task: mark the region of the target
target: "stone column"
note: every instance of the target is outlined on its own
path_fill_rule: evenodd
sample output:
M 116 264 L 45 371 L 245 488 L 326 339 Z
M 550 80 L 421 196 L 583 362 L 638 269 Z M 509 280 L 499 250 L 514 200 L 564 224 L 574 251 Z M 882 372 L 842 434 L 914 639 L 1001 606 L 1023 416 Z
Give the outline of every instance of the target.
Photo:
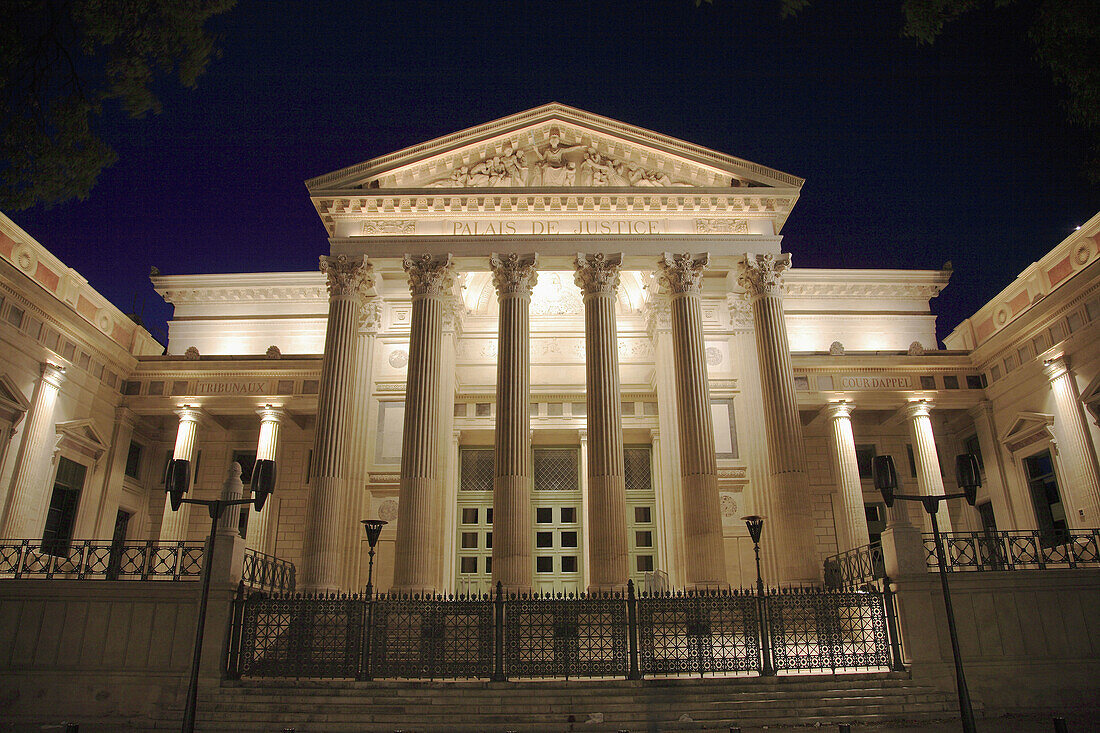
M 60 386 L 64 380 L 65 368 L 48 362 L 40 365 L 41 375 L 23 428 L 25 432 L 19 451 L 0 529 L 0 537 L 7 539 L 41 539 L 51 495 L 48 476 L 53 450 L 57 442 L 54 414 Z
M 186 460 L 190 463 L 189 494 L 195 480 L 195 442 L 198 423 L 203 413 L 196 407 L 184 406 L 175 411 L 179 418 L 176 439 L 172 459 Z M 166 493 L 162 513 L 162 519 L 159 536 L 161 543 L 181 542 L 187 540 L 191 504 L 182 504 L 177 511 L 173 511 Z
M 651 293 L 645 307 L 647 332 L 653 345 L 655 360 L 655 378 L 659 429 L 666 437 L 661 439 L 659 433 L 654 435 L 654 449 L 657 453 L 659 470 L 655 477 L 658 524 L 664 527 L 664 539 L 658 539 L 665 558 L 661 568 L 667 572 L 670 588 L 683 588 L 686 584 L 685 568 L 686 549 L 684 543 L 678 443 L 678 439 L 666 436 L 678 436 L 678 412 L 676 404 L 676 385 L 671 328 L 671 314 L 667 294 Z
M 373 285 L 372 266 L 362 258 L 350 259 L 343 255 L 336 257 L 320 257 L 320 270 L 326 274 L 330 300 L 324 357 L 320 384 L 310 481 L 309 512 L 302 567 L 302 585 L 307 592 L 335 592 L 341 589 L 344 576 L 346 525 L 356 519 L 347 516 L 347 475 L 349 424 L 355 381 L 355 361 L 359 314 L 364 290 Z
M 432 530 L 436 525 L 432 514 L 442 509 L 432 504 L 436 494 L 439 431 L 438 420 L 442 358 L 442 333 L 444 314 L 454 274 L 450 255 L 438 258 L 426 254 L 420 257 L 404 256 L 404 269 L 408 273 L 412 302 L 411 328 L 404 417 L 398 517 L 393 591 L 404 593 L 435 592 L 437 559 L 443 540 Z
M 452 293 L 447 296 L 444 314 L 439 387 L 439 398 L 435 423 L 439 437 L 437 441 L 437 475 L 435 504 L 440 510 L 433 512 L 433 532 L 440 540 L 438 551 L 434 557 L 434 586 L 441 591 L 451 588 L 455 578 L 453 568 L 456 552 L 456 533 L 447 529 L 454 522 L 458 496 L 457 444 L 447 438 L 454 438 L 454 411 L 457 374 L 456 360 L 458 343 L 461 333 L 465 308 L 460 296 Z M 452 454 L 452 444 L 456 449 Z
M 745 254 L 738 280 L 749 296 L 752 311 L 762 392 L 769 472 L 773 494 L 764 498 L 767 508 L 764 532 L 771 533 L 772 546 L 782 553 L 778 563 L 778 583 L 783 584 L 813 584 L 821 581 L 821 567 L 813 546 L 813 532 L 804 440 L 799 415 L 782 299 L 782 275 L 790 266 L 790 254 L 776 256 Z
M 976 432 L 983 459 L 983 483 L 990 499 L 999 530 L 1025 529 L 1017 517 L 1017 511 L 1008 495 L 1008 481 L 1005 470 L 1006 462 L 1002 458 L 1002 446 L 997 438 L 993 406 L 989 400 L 983 400 L 967 412 L 973 417 Z M 1011 458 L 1006 464 L 1011 466 Z
M 710 260 L 706 254 L 696 257 L 689 254 L 675 255 L 666 252 L 659 262 L 662 286 L 669 291 L 676 388 L 686 561 L 685 578 L 688 587 L 727 583 L 712 415 L 707 374 L 700 299 L 703 272 Z
M 585 312 L 587 421 L 589 439 L 587 467 L 591 532 L 588 562 L 591 566 L 589 591 L 624 590 L 628 577 L 628 546 L 626 534 L 626 500 L 622 429 L 622 415 L 615 302 L 620 278 L 622 254 L 608 255 L 598 253 L 593 255 L 577 254 L 575 282 L 582 289 Z
M 377 296 L 364 298 L 361 304 L 355 356 L 354 379 L 348 432 L 347 506 L 344 511 L 349 520 L 343 525 L 344 537 L 341 544 L 344 548 L 345 568 L 342 582 L 345 588 L 360 590 L 365 580 L 360 579 L 362 547 L 366 537 L 359 520 L 366 518 L 364 507 L 367 500 L 369 477 L 369 444 L 375 434 L 368 422 L 368 412 L 371 392 L 376 339 L 381 326 L 382 298 Z
M 917 475 L 919 493 L 927 496 L 945 494 L 941 467 L 930 418 L 932 404 L 924 400 L 907 403 L 903 409 L 909 424 Z M 953 531 L 947 501 L 939 503 L 937 518 L 940 532 L 945 533 Z
M 1100 473 L 1097 466 L 1097 457 L 1092 445 L 1078 390 L 1066 357 L 1044 360 L 1044 371 L 1050 382 L 1055 404 L 1055 418 L 1054 429 L 1058 439 L 1058 451 L 1060 462 L 1068 474 L 1061 483 L 1069 501 L 1066 512 L 1068 526 L 1072 529 L 1094 528 L 1100 525 Z
M 249 510 L 246 534 L 246 547 L 265 554 L 272 554 L 271 532 L 272 528 L 272 499 L 279 495 L 275 490 L 274 497 L 270 497 L 261 511 L 257 512 L 254 507 Z M 279 431 L 281 422 L 286 416 L 285 410 L 277 407 L 268 406 L 257 411 L 261 419 L 260 430 L 257 447 L 257 460 L 276 460 L 279 441 Z M 276 477 L 280 476 L 277 462 L 276 464 Z
M 838 551 L 843 552 L 870 544 L 853 432 L 850 418 L 852 406 L 844 401 L 825 405 L 824 413 L 831 423 L 831 439 L 834 467 L 841 499 L 841 512 L 835 517 L 838 534 Z
M 529 311 L 531 291 L 537 280 L 537 255 L 493 255 L 490 261 L 499 301 L 495 449 L 492 570 L 493 583 L 502 582 L 505 592 L 528 593 L 532 586 L 531 488 Z

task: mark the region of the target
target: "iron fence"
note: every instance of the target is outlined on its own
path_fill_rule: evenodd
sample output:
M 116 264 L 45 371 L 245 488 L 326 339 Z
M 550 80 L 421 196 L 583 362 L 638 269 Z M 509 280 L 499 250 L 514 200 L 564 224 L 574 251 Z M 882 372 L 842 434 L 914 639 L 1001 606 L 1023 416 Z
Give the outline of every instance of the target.
M 242 568 L 242 581 L 246 587 L 254 590 L 287 593 L 296 590 L 296 569 L 293 563 L 273 556 L 250 549 L 246 549 L 244 554 Z
M 202 570 L 204 553 L 204 542 L 186 542 L 164 543 L 151 541 L 140 543 L 118 543 L 90 540 L 45 543 L 41 540 L 7 540 L 0 544 L 0 578 L 140 580 L 198 580 Z
M 885 565 L 880 544 L 870 544 L 828 557 L 824 561 L 824 580 L 826 588 L 835 589 L 847 588 L 852 589 L 875 583 L 886 578 Z
M 601 677 L 638 678 L 645 675 L 760 673 L 779 671 L 902 668 L 890 593 L 807 589 L 795 592 L 707 591 L 635 593 L 631 583 L 626 593 L 505 596 L 499 586 L 493 596 L 351 596 L 239 593 L 235 603 L 227 673 L 232 677 L 383 679 L 497 679 Z M 774 668 L 768 649 L 774 649 Z
M 948 572 L 989 571 L 1090 567 L 1100 567 L 1100 528 L 1073 532 L 1057 530 L 1036 530 L 985 532 L 962 532 L 940 533 L 946 554 L 945 562 Z M 937 571 L 938 561 L 934 537 L 930 534 L 924 534 L 924 544 L 927 565 L 930 571 Z

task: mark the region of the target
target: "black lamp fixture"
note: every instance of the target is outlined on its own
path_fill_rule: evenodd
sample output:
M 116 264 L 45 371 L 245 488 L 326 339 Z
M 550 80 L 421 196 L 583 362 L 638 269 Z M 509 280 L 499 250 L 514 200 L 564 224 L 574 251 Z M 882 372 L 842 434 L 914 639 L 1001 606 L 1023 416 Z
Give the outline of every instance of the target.
M 369 547 L 369 555 L 368 578 L 366 589 L 366 594 L 368 599 L 373 598 L 373 586 L 372 582 L 373 568 L 373 563 L 376 545 L 383 527 L 388 522 L 381 520 L 369 520 L 361 520 L 366 534 Z
M 938 525 L 937 515 L 940 501 L 964 497 L 970 506 L 975 506 L 977 491 L 981 484 L 979 465 L 974 454 L 963 454 L 956 457 L 956 481 L 962 492 L 930 496 L 897 494 L 897 476 L 892 457 L 888 455 L 875 456 L 872 463 L 873 480 L 886 505 L 891 508 L 896 500 L 920 502 L 930 517 L 954 661 L 962 727 L 964 733 L 977 733 L 972 705 L 965 678 L 958 641 L 956 624 L 950 595 L 943 542 Z

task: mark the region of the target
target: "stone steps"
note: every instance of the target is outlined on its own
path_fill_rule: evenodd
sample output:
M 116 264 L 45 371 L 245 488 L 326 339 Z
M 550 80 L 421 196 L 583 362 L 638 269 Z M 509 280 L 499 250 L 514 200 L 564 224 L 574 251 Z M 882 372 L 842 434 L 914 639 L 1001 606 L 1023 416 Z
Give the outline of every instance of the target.
M 292 727 L 298 733 L 314 731 L 408 731 L 623 731 L 727 729 L 731 726 L 799 725 L 906 720 L 928 721 L 953 717 L 956 707 L 953 695 L 913 683 L 903 672 L 848 675 L 805 675 L 774 677 L 685 678 L 524 682 L 379 682 L 266 680 L 230 681 L 200 688 L 198 730 L 210 733 L 217 731 L 279 731 Z M 592 714 L 602 715 L 602 720 L 592 721 Z

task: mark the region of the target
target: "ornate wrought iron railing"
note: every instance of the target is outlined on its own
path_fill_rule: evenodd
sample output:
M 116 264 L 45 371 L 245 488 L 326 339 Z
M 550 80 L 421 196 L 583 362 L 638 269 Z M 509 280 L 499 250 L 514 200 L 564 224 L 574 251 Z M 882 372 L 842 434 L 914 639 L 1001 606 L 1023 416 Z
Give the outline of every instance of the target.
M 877 592 L 806 589 L 786 592 L 710 591 L 634 593 L 632 583 L 626 593 L 505 597 L 499 587 L 493 596 L 311 596 L 241 592 L 234 604 L 228 671 L 232 677 L 383 679 L 493 679 L 607 677 L 639 678 L 648 675 L 763 673 L 783 671 L 901 668 L 900 653 L 889 596 Z
M 253 590 L 284 593 L 293 592 L 296 588 L 296 569 L 293 563 L 273 556 L 250 549 L 246 549 L 243 557 L 242 574 L 242 581 L 245 587 Z
M 1073 532 L 1035 530 L 988 532 L 963 532 L 941 533 L 946 555 L 945 562 L 948 572 L 1022 570 L 1088 567 L 1100 567 L 1100 528 Z M 927 565 L 930 571 L 937 571 L 938 563 L 934 537 L 930 534 L 924 534 L 924 544 Z
M 824 580 L 826 588 L 835 589 L 848 588 L 853 590 L 886 578 L 886 574 L 881 545 L 870 544 L 828 557 L 824 561 Z
M 180 542 L 172 543 L 150 542 L 137 543 L 133 542 L 113 543 L 108 541 L 78 540 L 45 543 L 41 540 L 6 540 L 0 544 L 0 578 L 143 580 L 197 580 L 201 574 L 204 554 L 204 542 Z

